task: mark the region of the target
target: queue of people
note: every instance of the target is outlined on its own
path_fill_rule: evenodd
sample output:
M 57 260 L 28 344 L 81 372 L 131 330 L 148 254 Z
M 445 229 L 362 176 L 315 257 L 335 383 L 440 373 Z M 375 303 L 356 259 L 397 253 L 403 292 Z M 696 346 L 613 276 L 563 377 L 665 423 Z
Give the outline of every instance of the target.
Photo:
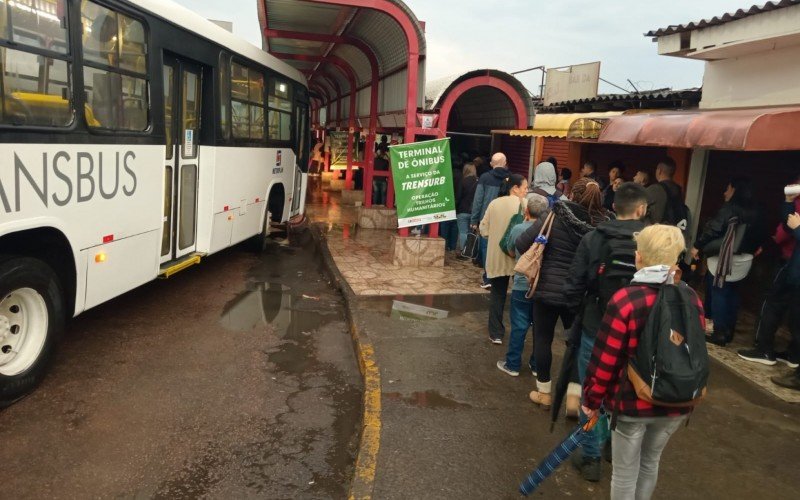
M 705 342 L 723 346 L 731 340 L 736 327 L 740 298 L 740 283 L 768 236 L 759 222 L 763 218 L 754 200 L 751 183 L 744 179 L 732 179 L 726 187 L 723 207 L 703 228 L 691 248 L 686 247 L 692 214 L 683 202 L 683 190 L 675 181 L 676 162 L 667 157 L 658 162 L 652 185 L 648 171 L 639 169 L 627 183 L 622 163 L 611 164 L 608 184 L 598 179 L 596 162 L 586 161 L 579 179 L 572 183 L 570 170 L 559 172 L 554 158 L 538 164 L 529 187 L 526 178 L 508 171 L 505 156 L 498 152 L 491 158 L 491 170 L 477 177 L 474 164 L 465 166 L 458 203 L 459 247 L 465 241 L 468 228 L 480 235 L 479 261 L 485 272 L 481 286 L 491 290 L 487 332 L 490 343 L 503 345 L 506 331 L 502 316 L 511 280 L 510 333 L 505 356 L 495 364 L 502 373 L 516 377 L 521 373 L 526 336 L 532 330 L 533 348 L 527 365 L 537 380 L 528 398 L 544 410 L 553 405 L 552 344 L 559 319 L 574 350 L 580 412 L 575 412 L 582 424 L 604 414 L 572 462 L 588 482 L 602 479 L 602 455 L 610 456 L 612 464 L 612 498 L 650 498 L 655 488 L 661 452 L 705 392 L 708 370 Z M 784 261 L 766 298 L 756 330 L 756 346 L 737 353 L 744 359 L 768 365 L 781 361 L 797 370 L 792 375 L 772 378 L 777 385 L 800 390 L 800 244 L 800 186 L 786 191 L 782 221 L 774 238 L 781 246 Z M 654 364 L 642 391 L 639 375 L 632 367 L 639 351 L 653 345 L 662 334 L 682 352 L 695 352 L 689 375 L 674 383 L 675 394 L 665 397 L 656 380 L 658 367 Z M 707 260 L 704 301 L 681 278 L 692 273 L 701 257 Z M 787 313 L 793 338 L 786 352 L 775 352 L 775 333 Z M 543 249 L 536 264 L 536 280 L 530 283 L 518 264 L 528 252 Z M 647 320 L 653 314 L 671 327 L 661 331 Z M 659 374 L 662 387 L 675 374 Z M 693 259 L 693 266 L 684 265 L 688 256 Z M 611 426 L 610 440 L 603 426 Z

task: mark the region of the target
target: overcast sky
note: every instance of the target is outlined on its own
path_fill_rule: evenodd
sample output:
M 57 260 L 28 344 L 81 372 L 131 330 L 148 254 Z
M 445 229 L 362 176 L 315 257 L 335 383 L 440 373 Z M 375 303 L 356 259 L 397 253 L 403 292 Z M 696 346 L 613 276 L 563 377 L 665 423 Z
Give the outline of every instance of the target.
M 711 17 L 753 5 L 741 0 L 616 0 L 605 2 L 594 0 L 505 0 L 501 2 L 484 0 L 404 0 L 420 20 L 426 22 L 427 46 L 427 80 L 431 80 L 477 68 L 494 68 L 510 72 L 537 66 L 555 67 L 601 60 L 601 77 L 629 90 L 628 78 L 641 90 L 670 87 L 676 89 L 701 86 L 703 63 L 657 55 L 656 44 L 641 35 L 649 30 Z M 236 34 L 260 46 L 256 0 L 175 0 L 206 17 L 232 21 Z M 541 75 L 538 71 L 517 75 L 532 92 L 537 93 Z M 599 91 L 604 93 L 621 91 L 602 83 Z

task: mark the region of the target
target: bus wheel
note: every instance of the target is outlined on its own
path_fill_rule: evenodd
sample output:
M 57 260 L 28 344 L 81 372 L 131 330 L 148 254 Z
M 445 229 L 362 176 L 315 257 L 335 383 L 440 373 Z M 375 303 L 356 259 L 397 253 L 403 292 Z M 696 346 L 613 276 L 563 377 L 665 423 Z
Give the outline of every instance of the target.
M 12 257 L 0 258 L 0 408 L 8 406 L 31 391 L 44 377 L 56 343 L 63 329 L 65 313 L 63 297 L 57 276 L 48 265 L 37 259 Z

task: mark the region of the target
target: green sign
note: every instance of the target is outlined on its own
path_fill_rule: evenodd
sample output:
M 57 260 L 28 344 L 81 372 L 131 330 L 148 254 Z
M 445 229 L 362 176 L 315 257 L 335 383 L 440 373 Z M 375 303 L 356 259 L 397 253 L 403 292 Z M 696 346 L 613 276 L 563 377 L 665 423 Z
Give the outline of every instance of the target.
M 400 228 L 456 219 L 455 204 L 449 139 L 436 140 L 397 145 L 389 147 L 397 210 L 398 222 Z

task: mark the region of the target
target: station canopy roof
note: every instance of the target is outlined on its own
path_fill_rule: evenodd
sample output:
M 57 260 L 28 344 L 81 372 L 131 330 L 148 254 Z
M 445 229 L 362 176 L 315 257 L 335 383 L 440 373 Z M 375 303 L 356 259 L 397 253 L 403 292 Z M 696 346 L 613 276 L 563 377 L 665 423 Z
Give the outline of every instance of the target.
M 705 148 L 719 150 L 746 151 L 767 151 L 800 150 L 800 134 L 796 133 L 800 127 L 800 107 L 776 107 L 721 110 L 683 111 L 624 115 L 611 118 L 604 124 L 597 142 L 646 146 L 689 148 Z
M 420 64 L 420 80 L 424 83 L 424 57 L 426 49 L 424 26 L 401 0 L 382 0 L 373 2 L 329 0 L 257 0 L 264 49 L 295 67 L 307 76 L 311 90 L 326 104 L 350 93 L 352 89 L 345 72 L 334 60 L 344 61 L 354 72 L 356 89 L 368 92 L 373 73 L 370 60 L 356 44 L 360 44 L 374 55 L 382 87 L 378 113 L 405 110 L 407 82 L 404 70 L 407 66 L 409 55 L 406 33 L 397 20 L 398 15 L 414 28 L 419 46 Z M 367 116 L 369 98 L 359 99 L 358 116 Z M 418 88 L 420 107 L 423 100 L 421 82 Z

